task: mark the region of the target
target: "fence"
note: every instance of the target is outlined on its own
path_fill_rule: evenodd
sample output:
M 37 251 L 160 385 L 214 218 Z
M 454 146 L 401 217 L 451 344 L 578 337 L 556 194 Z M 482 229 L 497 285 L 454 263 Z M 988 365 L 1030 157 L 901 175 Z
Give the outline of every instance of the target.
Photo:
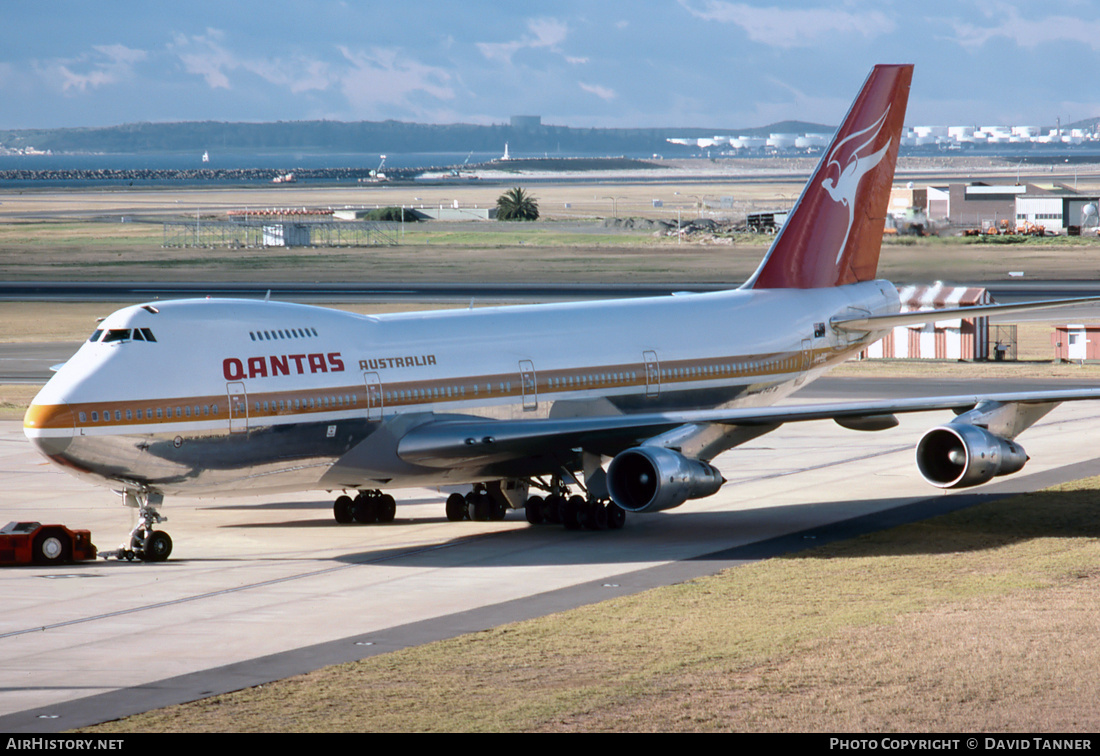
M 400 223 L 365 221 L 300 220 L 250 219 L 210 220 L 195 220 L 164 221 L 163 247 L 241 248 L 284 247 L 329 247 L 392 246 L 400 244 Z

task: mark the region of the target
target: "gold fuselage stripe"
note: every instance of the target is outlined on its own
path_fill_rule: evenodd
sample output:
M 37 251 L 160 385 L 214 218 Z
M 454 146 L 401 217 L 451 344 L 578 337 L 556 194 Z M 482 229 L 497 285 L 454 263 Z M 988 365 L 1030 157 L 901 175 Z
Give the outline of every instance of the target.
M 231 418 L 226 394 L 164 399 L 150 399 L 119 402 L 91 402 L 62 405 L 32 405 L 24 417 L 24 426 L 29 429 L 143 426 L 161 424 L 199 423 Z M 794 373 L 817 364 L 819 356 L 835 353 L 830 349 L 751 356 L 653 362 L 661 392 L 675 384 L 758 378 Z M 382 401 L 370 409 L 401 407 L 476 400 L 494 400 L 524 397 L 522 371 L 512 373 L 440 379 L 378 383 Z M 249 420 L 297 415 L 302 416 L 367 407 L 365 382 L 347 386 L 247 393 Z M 632 363 L 571 369 L 540 371 L 535 367 L 535 395 L 540 399 L 556 394 L 617 389 L 647 389 L 647 363 Z

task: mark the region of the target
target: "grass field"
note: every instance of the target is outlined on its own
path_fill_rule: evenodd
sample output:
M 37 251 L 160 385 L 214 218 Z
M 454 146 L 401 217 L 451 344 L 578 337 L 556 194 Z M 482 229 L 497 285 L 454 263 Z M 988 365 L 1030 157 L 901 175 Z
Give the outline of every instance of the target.
M 969 509 L 839 543 L 725 571 L 718 575 L 404 651 L 90 728 L 89 732 L 567 731 L 1094 732 L 1099 728 L 1100 653 L 1100 479 L 1092 479 Z
M 427 281 L 436 282 L 501 281 L 532 282 L 705 282 L 740 283 L 753 272 L 766 251 L 767 237 L 716 239 L 680 243 L 637 231 L 585 234 L 574 225 L 558 231 L 549 224 L 536 223 L 501 231 L 423 229 L 408 235 L 403 245 L 365 248 L 266 249 L 162 248 L 159 228 L 151 236 L 148 224 L 117 224 L 119 237 L 45 229 L 0 235 L 0 269 L 0 280 L 324 281 Z M 1007 279 L 1009 272 L 1022 272 L 1026 278 L 1094 279 L 1100 276 L 1100 245 L 1096 239 L 1037 241 L 1020 244 L 971 243 L 961 239 L 885 243 L 878 274 L 897 283 L 929 283 L 933 281 L 983 281 Z
M 544 184 L 534 188 L 545 217 L 536 223 L 468 222 L 406 224 L 402 245 L 390 247 L 285 249 L 165 248 L 162 219 L 223 218 L 232 210 L 296 207 L 325 208 L 462 204 L 467 207 L 492 205 L 503 188 L 498 185 L 337 187 L 320 186 L 0 192 L 0 280 L 74 279 L 78 280 L 375 281 L 576 281 L 741 282 L 754 271 L 771 237 L 747 235 L 716 239 L 708 235 L 682 242 L 647 231 L 604 228 L 601 221 L 614 215 L 686 220 L 791 206 L 813 161 L 801 159 L 764 167 L 745 164 L 745 176 L 716 177 L 708 182 Z M 1100 275 L 1100 243 L 1096 237 L 1031 239 L 1019 243 L 955 238 L 887 239 L 881 260 L 880 275 L 896 282 L 996 280 L 1015 270 L 1026 277 L 1092 279 Z M 913 169 L 949 182 L 946 161 L 920 160 Z M 1100 177 L 1082 170 L 1082 191 L 1097 189 Z M 732 209 L 721 213 L 710 209 L 721 197 L 732 197 Z M 958 167 L 970 173 L 983 168 L 961 160 Z M 754 179 L 761 169 L 778 175 Z

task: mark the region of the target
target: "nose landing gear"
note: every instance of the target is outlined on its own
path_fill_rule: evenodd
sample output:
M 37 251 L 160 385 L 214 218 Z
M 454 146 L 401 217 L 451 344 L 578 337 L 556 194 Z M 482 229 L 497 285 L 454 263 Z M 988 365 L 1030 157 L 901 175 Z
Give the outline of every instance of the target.
M 108 559 L 112 557 L 120 560 L 154 562 L 160 562 L 168 559 L 172 551 L 173 545 L 171 537 L 164 531 L 156 530 L 154 526 L 161 522 L 166 522 L 167 518 L 159 514 L 156 508 L 163 503 L 163 495 L 145 490 L 128 490 L 120 492 L 126 505 L 138 509 L 138 522 L 130 533 L 128 539 L 116 551 L 99 551 L 99 556 Z

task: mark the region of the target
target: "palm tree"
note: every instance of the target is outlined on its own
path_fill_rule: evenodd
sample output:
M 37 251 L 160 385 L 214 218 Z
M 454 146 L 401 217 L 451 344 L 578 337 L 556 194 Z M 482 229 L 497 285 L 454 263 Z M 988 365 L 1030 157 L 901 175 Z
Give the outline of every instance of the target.
M 519 187 L 515 187 L 505 192 L 498 198 L 496 203 L 498 220 L 536 220 L 539 216 L 539 210 L 536 200 Z

